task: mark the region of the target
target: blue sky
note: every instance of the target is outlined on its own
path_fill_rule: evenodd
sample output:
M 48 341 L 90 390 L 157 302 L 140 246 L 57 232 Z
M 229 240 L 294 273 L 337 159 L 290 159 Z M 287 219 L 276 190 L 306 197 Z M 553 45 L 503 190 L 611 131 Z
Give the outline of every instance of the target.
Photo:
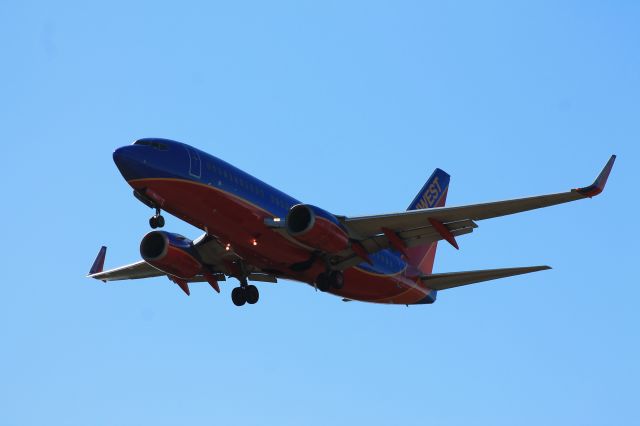
M 475 425 L 550 424 L 601 425 L 636 423 L 640 372 L 638 254 L 637 202 L 640 78 L 640 5 L 633 1 L 441 2 L 103 2 L 39 2 L 6 0 L 0 3 L 0 118 L 3 153 L 2 259 L 3 289 L 0 299 L 0 424 L 13 425 L 336 424 Z M 231 280 L 219 296 L 206 286 L 194 286 L 190 298 L 165 279 L 105 285 L 83 278 L 101 244 L 108 245 L 107 267 L 134 261 L 151 212 L 134 198 L 110 158 L 113 149 L 149 135 L 184 141 L 216 155 L 300 199 L 346 215 L 403 210 L 436 166 L 452 174 L 448 203 L 453 205 L 560 191 L 590 183 L 612 152 L 619 156 L 607 189 L 600 198 L 482 222 L 474 234 L 460 238 L 461 251 L 441 245 L 436 261 L 436 272 L 549 263 L 551 271 L 442 292 L 434 306 L 405 307 L 347 303 L 291 281 L 262 286 L 260 304 L 239 310 L 230 301 Z M 166 229 L 197 237 L 199 231 L 168 216 Z

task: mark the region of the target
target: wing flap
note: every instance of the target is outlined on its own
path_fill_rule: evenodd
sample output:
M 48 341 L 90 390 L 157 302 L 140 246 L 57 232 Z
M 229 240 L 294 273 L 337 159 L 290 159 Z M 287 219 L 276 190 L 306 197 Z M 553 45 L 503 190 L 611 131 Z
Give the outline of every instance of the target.
M 398 234 L 408 247 L 432 243 L 443 239 L 442 235 L 432 226 L 430 225 L 398 232 Z M 466 219 L 459 221 L 444 223 L 446 227 L 454 236 L 463 235 L 471 232 L 478 227 L 476 223 L 471 220 Z
M 534 272 L 551 269 L 549 266 L 544 265 L 542 266 L 522 267 L 494 269 L 459 272 L 436 274 L 421 277 L 422 282 L 430 289 L 435 290 L 443 290 L 466 285 L 497 279 Z
M 431 226 L 424 226 L 397 233 L 406 248 L 429 244 L 443 239 L 442 235 Z M 378 251 L 392 247 L 391 243 L 385 234 L 379 234 L 372 237 L 359 241 L 367 253 L 374 253 Z M 355 253 L 351 248 L 340 253 L 336 256 L 337 261 L 333 264 L 333 268 L 339 270 L 344 270 L 365 261 Z M 477 226 L 472 220 L 464 220 L 445 224 L 453 236 L 458 236 L 467 234 L 472 232 Z
M 404 230 L 396 233 L 407 248 L 422 245 L 429 244 L 443 239 L 440 233 L 430 225 L 416 228 Z M 390 242 L 385 234 L 379 234 L 361 241 L 361 243 L 367 252 L 372 253 L 376 251 L 390 247 Z M 464 235 L 472 232 L 478 226 L 472 220 L 463 220 L 461 221 L 446 223 L 445 225 L 454 236 Z

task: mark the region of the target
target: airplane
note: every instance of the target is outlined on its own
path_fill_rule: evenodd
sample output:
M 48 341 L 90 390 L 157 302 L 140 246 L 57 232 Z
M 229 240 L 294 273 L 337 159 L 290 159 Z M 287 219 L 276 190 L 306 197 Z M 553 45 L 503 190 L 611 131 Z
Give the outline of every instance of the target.
M 481 282 L 549 269 L 546 265 L 443 273 L 432 273 L 438 241 L 444 240 L 458 250 L 457 237 L 473 232 L 477 221 L 593 197 L 603 191 L 616 157 L 612 155 L 592 185 L 558 193 L 509 200 L 445 208 L 450 176 L 440 168 L 435 170 L 405 211 L 366 216 L 351 217 L 333 214 L 319 207 L 301 202 L 222 160 L 186 144 L 162 138 L 144 138 L 114 151 L 113 160 L 137 199 L 155 211 L 149 222 L 152 230 L 143 237 L 140 244 L 141 261 L 104 271 L 106 247 L 101 248 L 87 276 L 104 282 L 165 276 L 189 296 L 189 283 L 206 282 L 220 294 L 219 282 L 229 277 L 236 278 L 240 284 L 231 291 L 232 302 L 237 306 L 256 303 L 260 297 L 256 282 L 276 283 L 280 278 L 308 284 L 317 290 L 339 296 L 342 300 L 404 305 L 433 304 L 439 291 Z M 163 210 L 205 232 L 193 241 L 181 235 L 160 230 L 165 224 Z

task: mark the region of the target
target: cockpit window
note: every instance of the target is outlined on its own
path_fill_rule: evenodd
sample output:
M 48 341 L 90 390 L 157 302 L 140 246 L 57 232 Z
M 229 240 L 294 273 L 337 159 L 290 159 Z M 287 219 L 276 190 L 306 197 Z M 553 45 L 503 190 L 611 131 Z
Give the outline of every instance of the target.
M 167 145 L 164 143 L 153 140 L 145 139 L 141 139 L 134 142 L 134 145 L 139 145 L 150 146 L 154 148 L 159 150 L 163 150 L 163 151 L 168 149 Z

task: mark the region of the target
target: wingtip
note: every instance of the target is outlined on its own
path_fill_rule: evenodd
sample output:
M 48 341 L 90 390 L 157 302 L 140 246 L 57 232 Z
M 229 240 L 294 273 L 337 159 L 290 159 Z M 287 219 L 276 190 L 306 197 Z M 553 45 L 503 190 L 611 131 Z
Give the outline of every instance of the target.
M 107 248 L 106 246 L 102 246 L 99 251 L 97 256 L 89 272 L 88 277 L 90 277 L 95 274 L 99 273 L 103 271 Z
M 576 189 L 575 191 L 586 197 L 590 198 L 598 195 L 603 192 L 606 185 L 607 181 L 616 159 L 616 154 L 610 156 L 610 158 L 596 179 L 593 184 L 587 187 L 581 188 Z

